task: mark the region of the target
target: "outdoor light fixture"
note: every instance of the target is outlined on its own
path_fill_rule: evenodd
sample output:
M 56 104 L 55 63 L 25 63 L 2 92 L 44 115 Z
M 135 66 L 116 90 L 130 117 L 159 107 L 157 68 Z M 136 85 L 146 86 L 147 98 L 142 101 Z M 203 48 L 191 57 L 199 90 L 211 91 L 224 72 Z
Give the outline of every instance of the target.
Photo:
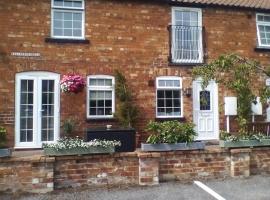
M 183 92 L 185 96 L 186 95 L 187 97 L 191 97 L 192 93 L 192 88 L 185 88 Z

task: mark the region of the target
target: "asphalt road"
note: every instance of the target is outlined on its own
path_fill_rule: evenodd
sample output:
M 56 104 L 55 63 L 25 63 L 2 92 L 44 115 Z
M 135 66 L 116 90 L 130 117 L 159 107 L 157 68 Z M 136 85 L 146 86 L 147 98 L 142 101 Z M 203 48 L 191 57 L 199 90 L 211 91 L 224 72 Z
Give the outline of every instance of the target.
M 61 190 L 50 194 L 38 195 L 15 196 L 7 195 L 0 195 L 0 200 L 11 200 L 15 199 L 22 200 L 212 200 L 216 199 L 198 186 L 194 184 L 183 184 L 175 182 L 171 182 L 169 183 L 163 183 L 158 186 L 150 187 L 139 187 L 119 188 L 109 189 L 105 188 L 101 189 L 94 189 L 76 190 L 72 189 L 68 190 Z M 253 176 L 246 179 L 232 179 L 208 181 L 200 181 L 205 185 L 227 200 L 270 200 L 270 176 Z

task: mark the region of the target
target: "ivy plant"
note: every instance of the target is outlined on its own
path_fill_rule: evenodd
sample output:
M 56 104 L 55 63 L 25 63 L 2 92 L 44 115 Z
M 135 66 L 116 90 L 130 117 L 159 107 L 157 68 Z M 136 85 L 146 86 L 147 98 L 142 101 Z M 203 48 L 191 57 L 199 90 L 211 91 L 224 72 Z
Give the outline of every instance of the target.
M 235 94 L 237 98 L 237 113 L 238 111 L 237 119 L 240 134 L 245 134 L 246 128 L 247 123 L 250 118 L 251 112 L 251 102 L 256 103 L 256 96 L 261 96 L 262 102 L 266 102 L 270 95 L 270 89 L 267 87 L 256 82 L 262 76 L 270 76 L 270 69 L 265 69 L 261 66 L 259 62 L 249 59 L 240 56 L 235 54 L 231 54 L 227 55 L 222 55 L 217 59 L 213 61 L 208 64 L 195 68 L 192 71 L 194 78 L 202 78 L 202 87 L 204 90 L 207 86 L 210 80 L 214 80 L 218 83 L 226 88 Z
M 132 95 L 131 91 L 127 84 L 126 78 L 125 77 L 120 71 L 116 70 L 114 74 L 116 79 L 115 91 L 118 102 L 117 103 L 117 110 L 115 114 L 116 117 L 122 126 L 127 127 L 134 127 L 134 123 L 137 121 L 139 114 L 138 108 L 134 102 L 133 103 Z
M 0 127 L 0 149 L 6 147 L 7 139 L 7 132 L 5 128 L 1 126 Z

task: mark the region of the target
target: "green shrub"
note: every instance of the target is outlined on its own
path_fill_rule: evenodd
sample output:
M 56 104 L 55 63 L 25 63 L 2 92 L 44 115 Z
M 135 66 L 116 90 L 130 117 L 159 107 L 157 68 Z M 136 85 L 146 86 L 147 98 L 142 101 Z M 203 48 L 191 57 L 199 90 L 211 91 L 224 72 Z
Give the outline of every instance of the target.
M 2 148 L 6 147 L 7 139 L 7 132 L 5 128 L 0 126 L 0 148 Z
M 150 121 L 147 126 L 146 131 L 149 131 L 154 132 L 148 138 L 146 142 L 149 143 L 153 144 L 160 143 L 181 143 L 185 142 L 189 143 L 193 141 L 195 136 L 197 135 L 195 131 L 194 130 L 194 124 L 192 123 L 181 123 L 175 120 L 171 121 L 159 122 L 156 122 Z
M 72 118 L 67 118 L 69 119 L 64 120 L 62 126 L 63 132 L 65 136 L 71 136 L 71 134 L 75 131 L 77 124 L 77 123 L 76 119 Z

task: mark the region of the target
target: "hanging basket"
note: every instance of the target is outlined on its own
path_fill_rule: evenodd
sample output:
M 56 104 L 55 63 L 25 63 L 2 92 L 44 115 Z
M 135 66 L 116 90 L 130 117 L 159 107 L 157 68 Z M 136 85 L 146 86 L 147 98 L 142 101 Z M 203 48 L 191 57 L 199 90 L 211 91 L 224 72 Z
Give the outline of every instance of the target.
M 81 92 L 84 88 L 86 86 L 86 82 L 83 76 L 75 74 L 71 74 L 67 75 L 63 75 L 63 77 L 60 82 L 61 90 L 64 93 L 76 93 L 74 94 Z

